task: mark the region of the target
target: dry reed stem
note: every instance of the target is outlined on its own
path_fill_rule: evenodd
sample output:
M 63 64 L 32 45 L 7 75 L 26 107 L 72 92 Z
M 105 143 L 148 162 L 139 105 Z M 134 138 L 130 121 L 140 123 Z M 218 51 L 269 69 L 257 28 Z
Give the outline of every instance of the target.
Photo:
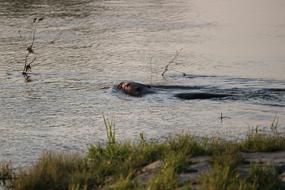
M 176 58 L 178 57 L 183 49 L 182 47 L 180 50 L 177 50 L 175 55 L 168 63 L 164 68 L 164 72 L 163 70 L 162 74 L 163 79 L 166 72 L 167 72 L 170 65 L 175 62 Z

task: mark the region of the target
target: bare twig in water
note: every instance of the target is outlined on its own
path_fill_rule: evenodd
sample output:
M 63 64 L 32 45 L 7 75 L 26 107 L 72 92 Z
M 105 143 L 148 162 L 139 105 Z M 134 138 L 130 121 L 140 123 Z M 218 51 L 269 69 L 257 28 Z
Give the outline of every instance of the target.
M 223 116 L 223 113 L 221 113 L 219 118 L 221 121 L 222 123 L 223 121 L 223 119 L 231 119 L 231 117 Z
M 26 51 L 24 59 L 24 67 L 22 73 L 26 80 L 26 82 L 30 82 L 31 80 L 30 74 L 32 67 L 32 62 L 33 64 L 36 60 L 37 58 L 36 56 L 31 60 L 33 61 L 28 62 L 28 57 L 29 59 L 30 54 L 34 54 L 34 46 L 36 38 L 37 24 L 39 22 L 43 20 L 44 18 L 45 17 L 41 17 L 39 18 L 35 17 L 33 20 L 33 24 L 32 25 L 33 29 L 32 34 L 32 40 L 31 44 L 27 47 L 26 46 Z M 23 38 L 21 32 L 21 30 L 18 31 L 20 39 L 23 45 Z
M 27 66 L 28 71 L 31 70 L 31 65 L 37 58 L 38 57 L 34 57 L 34 59 L 28 64 L 27 64 L 26 68 Z
M 21 30 L 18 30 L 19 37 L 22 45 L 24 48 L 26 46 L 23 41 L 23 36 L 22 38 Z
M 24 76 L 27 75 L 27 69 L 28 71 L 27 66 L 27 61 L 29 56 L 29 52 L 28 51 L 25 55 L 24 62 L 24 67 L 22 73 Z
M 175 56 L 171 59 L 165 67 L 163 73 L 162 71 L 162 76 L 163 78 L 166 72 L 167 72 L 170 65 L 175 62 L 176 59 L 180 54 L 183 49 L 182 47 L 180 50 L 176 51 L 176 52 Z
M 32 67 L 31 66 L 32 63 L 35 62 L 35 61 L 37 57 L 33 57 L 35 58 L 29 63 L 27 63 L 27 58 L 28 54 L 27 52 L 25 59 L 25 64 L 24 69 L 22 73 L 26 80 L 26 82 L 30 82 L 31 80 L 29 73 L 30 72 Z
M 56 41 L 60 38 L 63 33 L 63 31 L 60 31 L 56 36 L 56 37 L 48 43 L 52 44 L 56 43 L 54 42 Z
M 21 30 L 18 30 L 18 35 L 19 33 L 20 40 L 22 40 Z
M 33 30 L 32 41 L 31 45 L 27 47 L 26 51 L 27 50 L 29 53 L 32 53 L 30 54 L 34 53 L 33 47 L 34 45 L 36 34 L 37 24 L 40 20 L 36 18 L 34 18 L 33 26 L 34 26 Z
M 151 57 L 149 62 L 150 70 L 150 82 L 152 85 L 152 77 L 153 73 L 152 66 L 152 61 L 153 57 Z

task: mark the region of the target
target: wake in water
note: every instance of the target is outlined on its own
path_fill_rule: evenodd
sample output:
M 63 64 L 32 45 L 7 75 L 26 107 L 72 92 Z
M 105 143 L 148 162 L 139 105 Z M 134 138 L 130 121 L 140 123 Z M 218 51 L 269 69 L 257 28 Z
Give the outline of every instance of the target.
M 114 86 L 113 91 L 116 92 L 121 92 L 127 95 L 136 97 L 140 97 L 144 96 L 148 94 L 157 94 L 161 93 L 166 94 L 173 94 L 173 96 L 179 99 L 185 100 L 202 99 L 224 100 L 241 101 L 246 101 L 250 103 L 274 106 L 285 107 L 285 88 L 269 88 L 247 87 L 241 87 L 225 88 L 226 84 L 223 87 L 207 85 L 199 86 L 175 85 L 152 85 L 139 83 L 131 81 L 126 81 Z M 219 80 L 229 81 L 233 82 L 238 83 L 242 81 L 250 83 L 256 83 L 261 81 L 259 80 L 240 78 L 235 78 L 212 76 L 197 76 L 191 75 L 190 79 L 197 78 L 219 78 Z M 269 82 L 267 81 L 263 80 L 264 83 Z

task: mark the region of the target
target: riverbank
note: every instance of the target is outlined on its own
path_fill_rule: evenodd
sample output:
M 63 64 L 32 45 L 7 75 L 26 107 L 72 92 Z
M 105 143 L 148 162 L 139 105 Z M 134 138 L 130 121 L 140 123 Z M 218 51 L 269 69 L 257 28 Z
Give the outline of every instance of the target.
M 1 166 L 0 177 L 5 187 L 18 190 L 49 189 L 67 189 L 71 190 L 88 189 L 205 189 L 210 189 L 214 190 L 227 189 L 280 189 L 284 188 L 285 178 L 285 136 L 278 133 L 275 125 L 271 125 L 272 133 L 268 134 L 261 133 L 256 129 L 250 131 L 245 139 L 238 142 L 232 142 L 214 138 L 208 138 L 198 139 L 188 134 L 182 134 L 171 137 L 162 142 L 155 142 L 147 140 L 141 133 L 139 141 L 135 143 L 127 141 L 123 142 L 117 142 L 114 129 L 112 123 L 105 119 L 106 130 L 108 141 L 104 144 L 95 144 L 90 146 L 86 155 L 55 153 L 48 152 L 43 154 L 39 159 L 32 167 L 19 171 L 15 174 L 10 163 L 2 164 Z

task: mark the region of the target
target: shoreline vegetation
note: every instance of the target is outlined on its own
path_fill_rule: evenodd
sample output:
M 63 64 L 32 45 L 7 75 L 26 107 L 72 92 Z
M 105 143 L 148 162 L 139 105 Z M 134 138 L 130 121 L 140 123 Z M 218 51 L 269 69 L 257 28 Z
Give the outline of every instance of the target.
M 80 190 L 99 189 L 106 190 L 111 189 L 118 190 L 133 189 L 164 190 L 170 190 L 174 189 L 181 190 L 191 189 L 220 190 L 253 190 L 257 189 L 268 190 L 285 189 L 285 136 L 277 131 L 278 122 L 274 121 L 271 127 L 271 133 L 262 133 L 256 128 L 250 131 L 245 139 L 236 142 L 213 138 L 209 138 L 197 139 L 190 134 L 184 133 L 170 137 L 162 142 L 154 142 L 146 140 L 145 136 L 141 133 L 139 141 L 135 143 L 130 141 L 118 142 L 115 135 L 114 123 L 104 117 L 104 123 L 106 128 L 107 140 L 106 144 L 92 144 L 85 155 L 48 152 L 44 153 L 33 166 L 14 172 L 11 163 L 2 163 L 0 166 L 0 183 L 3 189 L 28 190 Z

